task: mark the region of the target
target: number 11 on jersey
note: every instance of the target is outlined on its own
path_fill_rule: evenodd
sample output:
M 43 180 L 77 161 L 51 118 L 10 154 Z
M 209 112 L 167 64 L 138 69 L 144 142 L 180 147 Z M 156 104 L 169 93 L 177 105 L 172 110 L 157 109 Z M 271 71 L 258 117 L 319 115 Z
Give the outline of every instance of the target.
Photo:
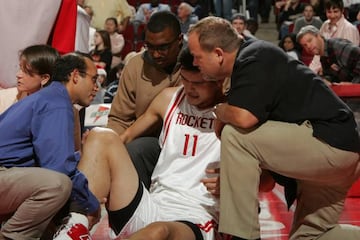
M 183 151 L 183 155 L 188 155 L 188 150 L 191 150 L 191 156 L 195 156 L 196 152 L 197 143 L 198 139 L 198 135 L 194 135 L 190 136 L 190 134 L 185 134 L 185 138 Z

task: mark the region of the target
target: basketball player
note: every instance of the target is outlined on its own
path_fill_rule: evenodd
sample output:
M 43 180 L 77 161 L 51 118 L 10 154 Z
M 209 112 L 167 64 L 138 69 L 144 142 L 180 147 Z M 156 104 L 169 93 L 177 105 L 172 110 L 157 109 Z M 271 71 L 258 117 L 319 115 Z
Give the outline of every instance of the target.
M 218 176 L 218 163 L 220 159 L 220 142 L 214 132 L 214 124 L 215 118 L 212 111 L 216 104 L 224 101 L 224 96 L 222 90 L 222 81 L 205 81 L 197 68 L 192 66 L 192 57 L 187 49 L 181 54 L 183 86 L 163 90 L 153 101 L 145 113 L 125 132 L 119 137 L 113 130 L 96 128 L 91 131 L 84 145 L 82 158 L 79 164 L 79 168 L 88 177 L 89 187 L 99 199 L 107 198 L 107 207 L 112 237 L 136 239 L 145 233 L 146 239 L 177 239 L 192 240 L 202 239 L 211 240 L 215 239 L 215 227 L 218 220 Z M 159 143 L 162 149 L 159 159 L 152 176 L 152 186 L 148 191 L 141 182 L 121 140 L 125 143 L 130 141 L 136 137 L 140 136 L 160 121 L 164 121 Z M 59 237 L 64 236 L 71 234 L 65 231 L 58 233 L 58 239 L 72 239 Z M 68 224 L 69 228 L 77 223 L 70 218 Z

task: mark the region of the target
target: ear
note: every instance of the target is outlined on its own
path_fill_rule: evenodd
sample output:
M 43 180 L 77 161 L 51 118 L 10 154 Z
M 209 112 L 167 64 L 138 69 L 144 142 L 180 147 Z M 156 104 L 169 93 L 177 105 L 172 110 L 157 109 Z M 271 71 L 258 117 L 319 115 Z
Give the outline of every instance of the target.
M 79 80 L 80 74 L 78 70 L 76 69 L 75 69 L 71 72 L 70 77 L 70 81 L 68 82 L 74 82 L 72 83 L 77 84 Z
M 223 49 L 222 49 L 218 47 L 217 46 L 214 50 L 214 52 L 216 56 L 218 59 L 219 66 L 220 65 L 222 65 L 224 60 L 224 53 Z
M 50 79 L 50 75 L 48 74 L 44 74 L 42 75 L 41 76 L 41 84 L 40 82 L 41 86 L 42 87 L 43 87 L 48 83 Z

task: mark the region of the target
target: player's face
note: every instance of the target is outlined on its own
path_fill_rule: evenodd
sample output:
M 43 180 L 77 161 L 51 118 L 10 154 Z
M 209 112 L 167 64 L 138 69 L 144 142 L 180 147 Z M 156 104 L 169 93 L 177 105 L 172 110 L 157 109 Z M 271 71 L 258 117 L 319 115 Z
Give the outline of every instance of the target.
M 220 94 L 222 90 L 222 86 L 220 81 L 206 81 L 203 76 L 200 72 L 192 71 L 181 69 L 182 82 L 183 84 L 187 100 L 188 100 L 189 104 L 196 106 L 200 109 L 204 109 L 212 107 Z
M 307 33 L 301 38 L 299 42 L 302 47 L 304 48 L 307 53 L 315 55 L 321 55 L 323 52 L 323 46 L 321 36 L 316 36 L 310 33 Z
M 219 80 L 224 78 L 221 71 L 221 66 L 219 63 L 219 61 L 215 52 L 204 51 L 201 47 L 198 38 L 198 34 L 196 33 L 191 33 L 190 35 L 189 33 L 188 44 L 189 48 L 194 58 L 193 65 L 198 66 L 198 67 L 203 75 L 207 80 L 215 80 L 215 79 Z

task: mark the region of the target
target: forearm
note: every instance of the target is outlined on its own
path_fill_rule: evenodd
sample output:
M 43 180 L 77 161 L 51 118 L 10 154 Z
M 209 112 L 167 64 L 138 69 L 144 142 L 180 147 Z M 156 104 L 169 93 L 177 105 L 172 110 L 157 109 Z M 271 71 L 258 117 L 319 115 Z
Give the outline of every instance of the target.
M 227 103 L 222 103 L 216 105 L 214 112 L 217 118 L 217 119 L 226 124 L 230 124 L 236 127 L 244 128 L 248 128 L 252 127 L 258 123 L 258 119 L 255 116 L 245 109 L 230 105 Z
M 122 78 L 119 84 L 119 87 L 115 96 L 112 103 L 110 113 L 109 112 L 107 127 L 112 129 L 120 135 L 134 122 L 136 117 L 135 114 L 135 104 L 133 98 L 129 95 L 131 95 L 132 90 L 127 91 L 124 89 L 133 89 L 129 86 L 123 86 L 121 82 L 123 80 Z

